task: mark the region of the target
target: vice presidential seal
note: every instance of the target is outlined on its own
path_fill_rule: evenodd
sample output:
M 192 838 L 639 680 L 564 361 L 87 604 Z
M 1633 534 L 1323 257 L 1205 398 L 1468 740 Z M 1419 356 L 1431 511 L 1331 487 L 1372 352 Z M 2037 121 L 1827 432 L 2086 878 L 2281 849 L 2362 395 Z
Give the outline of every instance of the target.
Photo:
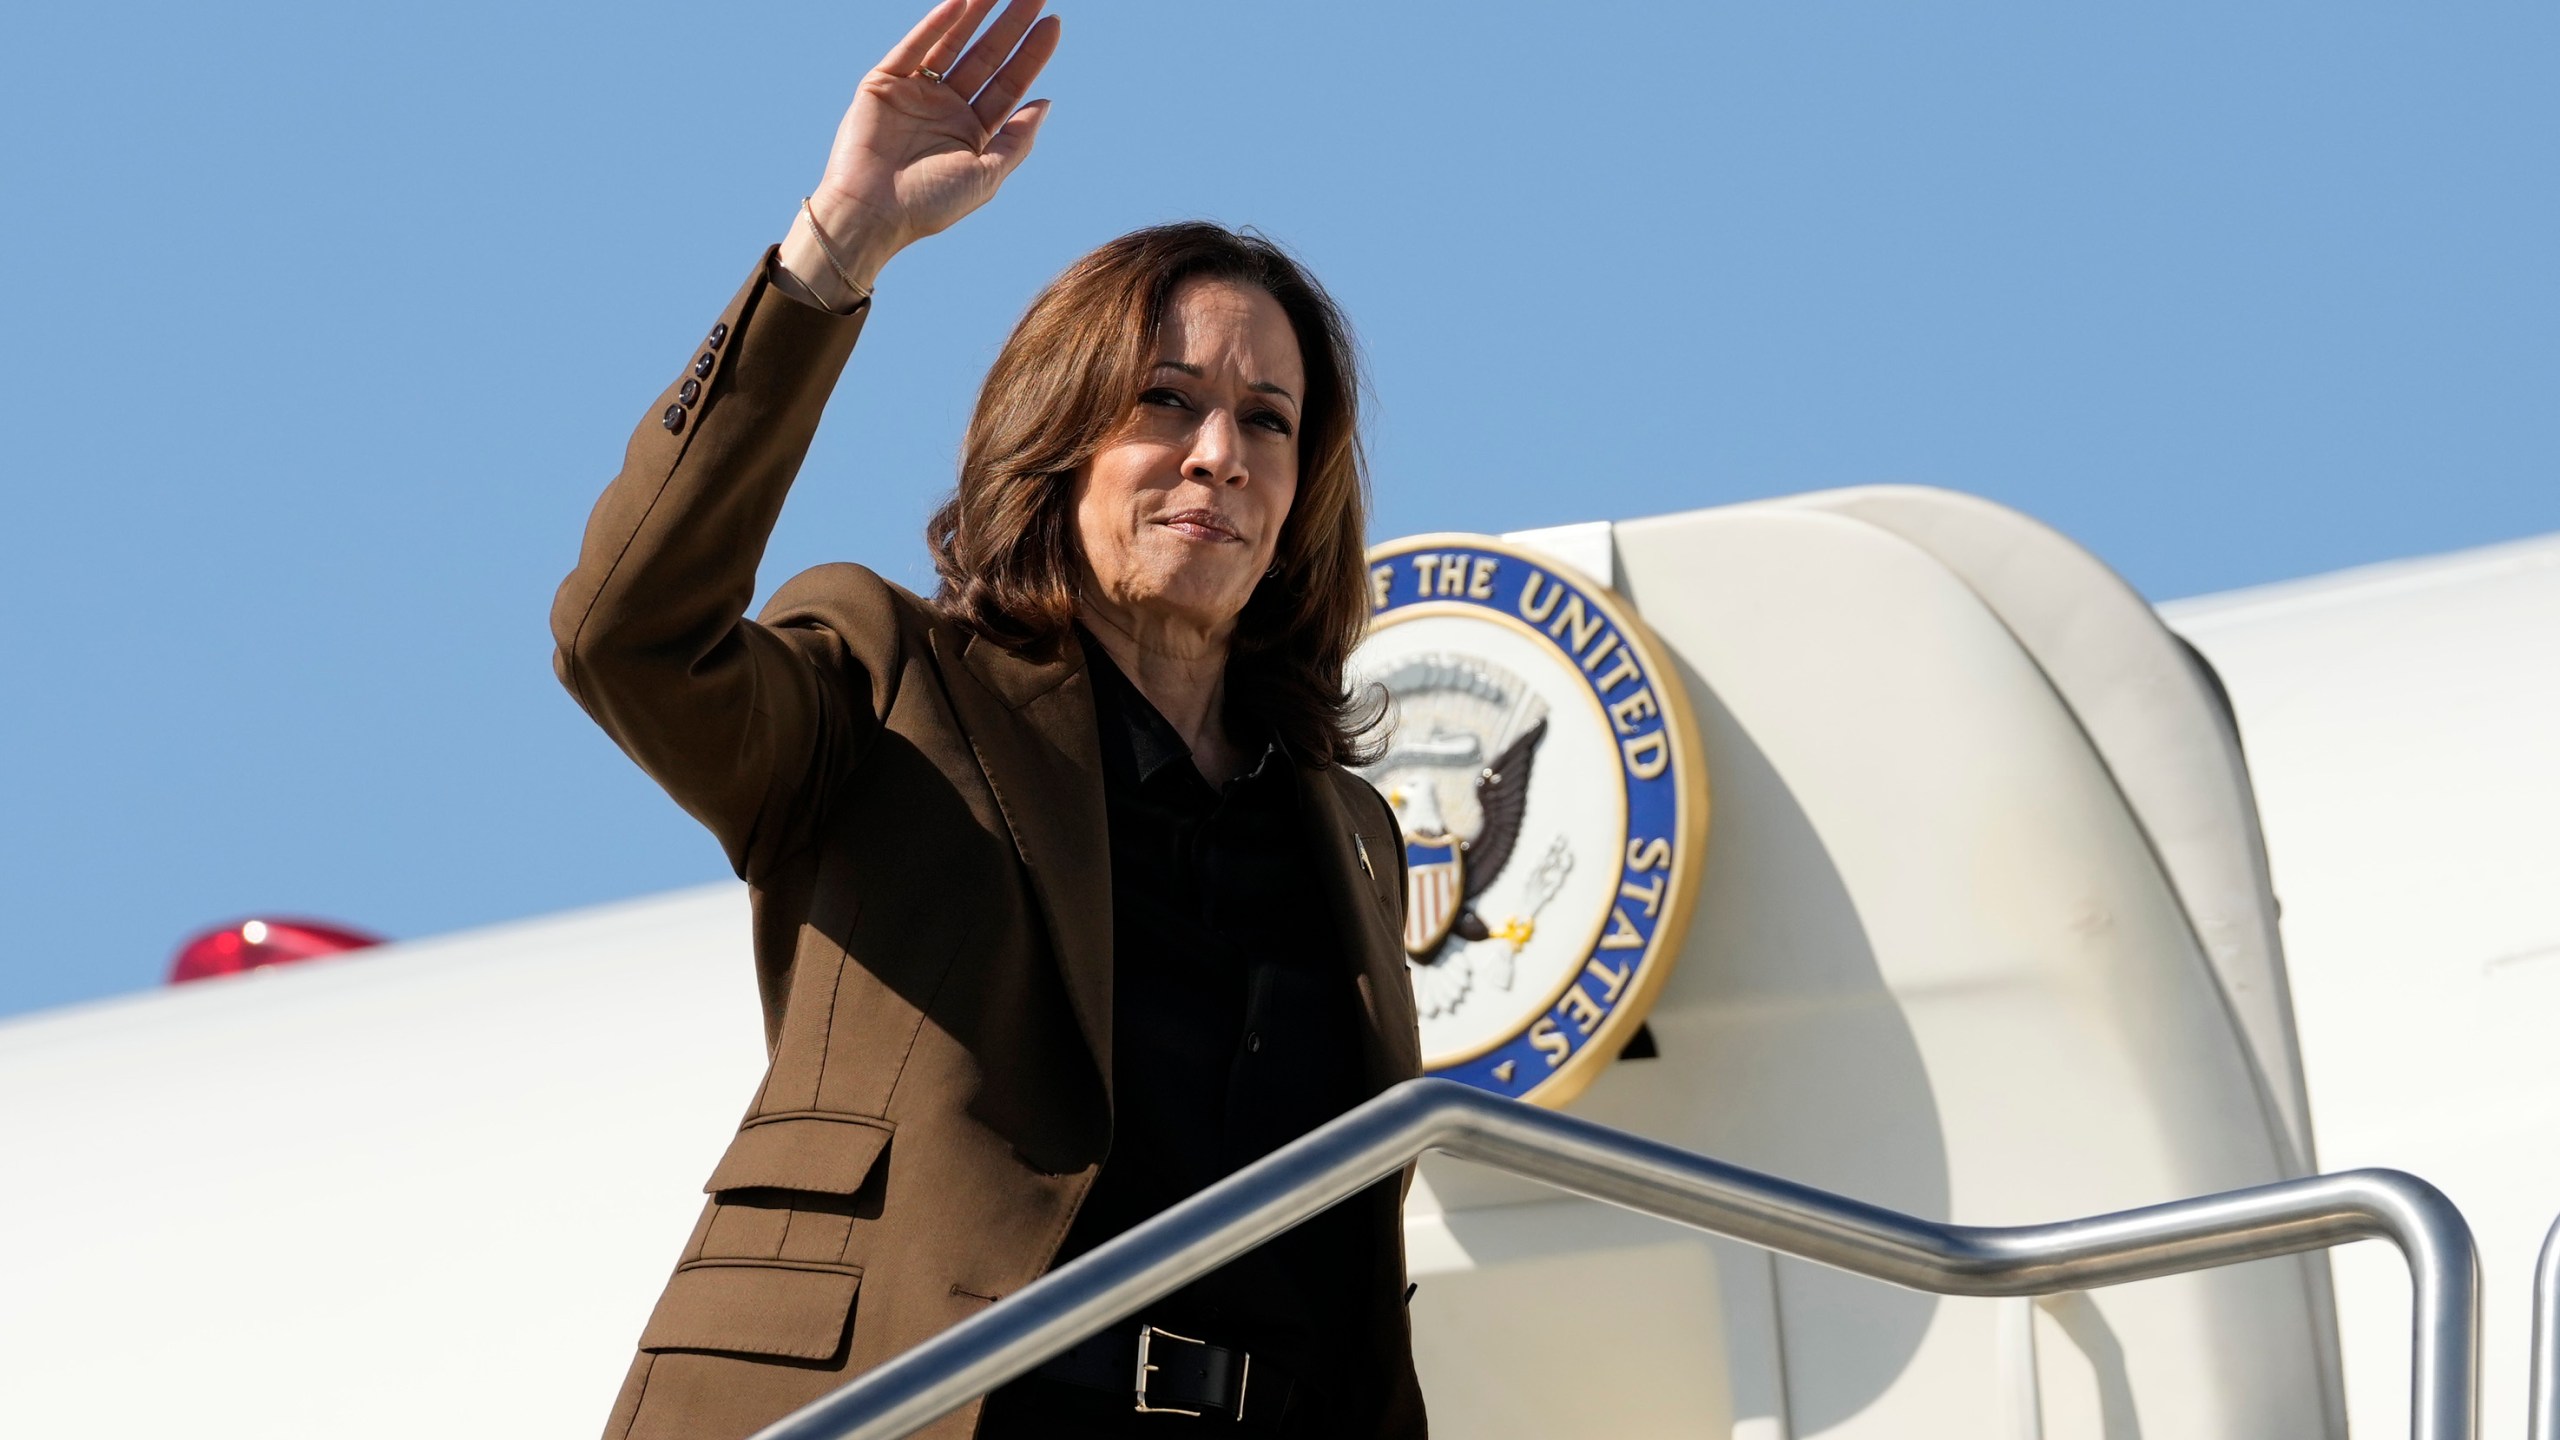
M 1612 592 L 1552 561 L 1486 536 L 1432 535 L 1391 542 L 1370 552 L 1372 630 L 1353 662 L 1355 681 L 1382 684 L 1391 698 L 1385 754 L 1362 773 L 1388 797 L 1404 830 L 1407 901 L 1405 933 L 1428 1073 L 1551 1106 L 1572 1099 L 1631 1037 L 1676 958 L 1691 907 L 1705 837 L 1707 786 L 1684 694 L 1657 641 Z

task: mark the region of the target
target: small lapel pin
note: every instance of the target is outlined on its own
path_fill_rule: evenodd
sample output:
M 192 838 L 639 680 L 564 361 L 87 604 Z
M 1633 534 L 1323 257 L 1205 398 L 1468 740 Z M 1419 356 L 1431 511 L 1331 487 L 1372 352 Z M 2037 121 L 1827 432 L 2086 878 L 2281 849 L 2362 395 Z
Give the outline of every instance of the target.
M 1364 874 L 1374 879 L 1375 875 L 1363 837 L 1355 831 L 1353 836 L 1357 858 Z

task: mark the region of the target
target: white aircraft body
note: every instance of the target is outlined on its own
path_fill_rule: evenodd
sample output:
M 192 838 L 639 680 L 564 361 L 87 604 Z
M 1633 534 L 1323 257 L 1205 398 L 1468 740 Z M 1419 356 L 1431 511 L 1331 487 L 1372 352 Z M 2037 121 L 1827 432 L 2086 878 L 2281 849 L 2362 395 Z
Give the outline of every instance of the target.
M 1568 1108 L 1593 1120 L 1929 1219 L 1998 1224 L 2059 1220 L 2331 1169 L 2396 1166 L 2441 1185 L 2477 1231 L 2485 1283 L 2485 1431 L 2521 1430 L 2531 1265 L 2560 1189 L 2560 757 L 2560 536 L 2149 608 L 2084 551 L 2019 515 L 1957 494 L 1866 489 L 1511 537 L 1617 588 L 1678 658 L 1702 740 L 1714 808 L 1695 920 L 1648 1021 L 1657 1055 L 1619 1060 Z M 0 1230 L 17 1238 L 0 1287 L 0 1435 L 558 1437 L 597 1427 L 763 1061 L 742 888 L 721 885 L 57 1011 L 0 1024 Z M 2332 1437 L 2406 1432 L 2409 1296 L 2399 1258 L 2378 1243 L 2032 1302 L 1952 1299 L 1892 1289 L 1434 1158 L 1407 1212 L 1418 1350 L 1437 1434 L 1455 1437 L 2094 1437 Z

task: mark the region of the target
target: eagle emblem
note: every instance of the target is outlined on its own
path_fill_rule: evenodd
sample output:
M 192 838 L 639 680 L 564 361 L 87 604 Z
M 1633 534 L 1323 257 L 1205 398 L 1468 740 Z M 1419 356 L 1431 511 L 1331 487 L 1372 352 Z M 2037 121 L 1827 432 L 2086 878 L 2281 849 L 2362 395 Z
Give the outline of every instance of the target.
M 1545 1105 L 1569 1101 L 1634 1035 L 1676 956 L 1697 885 L 1705 822 L 1705 779 L 1676 668 L 1619 595 L 1541 554 L 1489 536 L 1433 535 L 1392 542 L 1369 552 L 1370 629 L 1351 667 L 1357 684 L 1385 692 L 1378 758 L 1358 771 L 1391 804 L 1404 838 L 1405 902 L 1402 935 L 1426 1072 Z
M 1518 842 L 1536 749 L 1547 730 L 1542 718 L 1472 777 L 1474 808 L 1480 819 L 1475 834 L 1463 840 L 1451 834 L 1437 804 L 1434 786 L 1412 791 L 1411 819 L 1422 831 L 1408 839 L 1408 918 L 1405 947 L 1416 960 L 1430 961 L 1451 932 L 1470 943 L 1496 937 L 1473 906 L 1504 871 Z
M 1398 720 L 1388 751 L 1368 772 L 1393 804 L 1406 837 L 1407 903 L 1403 943 L 1416 969 L 1417 1003 L 1427 1017 L 1452 1010 L 1480 985 L 1507 991 L 1517 951 L 1534 934 L 1536 913 L 1560 886 L 1572 855 L 1560 834 L 1510 908 L 1490 920 L 1483 910 L 1489 894 L 1508 871 L 1523 834 L 1536 755 L 1548 732 L 1545 702 L 1517 676 L 1476 657 L 1428 654 L 1379 678 L 1398 702 Z

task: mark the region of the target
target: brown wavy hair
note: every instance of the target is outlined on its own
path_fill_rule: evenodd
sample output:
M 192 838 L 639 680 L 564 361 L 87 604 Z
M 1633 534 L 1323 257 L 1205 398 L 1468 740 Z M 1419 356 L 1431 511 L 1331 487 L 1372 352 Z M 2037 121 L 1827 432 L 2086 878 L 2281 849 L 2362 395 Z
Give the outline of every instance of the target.
M 1204 221 L 1142 228 L 1081 257 L 1042 291 L 1013 330 L 982 385 L 964 442 L 957 486 L 926 527 L 940 585 L 935 602 L 947 616 L 994 643 L 1035 655 L 1056 655 L 1071 638 L 1081 560 L 1073 514 L 1074 475 L 1129 421 L 1152 362 L 1170 295 L 1186 279 L 1211 278 L 1258 286 L 1280 303 L 1300 346 L 1308 393 L 1300 408 L 1298 487 L 1277 546 L 1278 573 L 1259 582 L 1239 618 L 1227 674 L 1229 712 L 1264 722 L 1299 759 L 1318 765 L 1362 763 L 1371 757 L 1359 737 L 1375 724 L 1377 704 L 1346 689 L 1344 666 L 1366 627 L 1365 534 L 1369 481 L 1358 429 L 1359 369 L 1352 331 L 1331 298 L 1302 265 L 1266 237 Z

